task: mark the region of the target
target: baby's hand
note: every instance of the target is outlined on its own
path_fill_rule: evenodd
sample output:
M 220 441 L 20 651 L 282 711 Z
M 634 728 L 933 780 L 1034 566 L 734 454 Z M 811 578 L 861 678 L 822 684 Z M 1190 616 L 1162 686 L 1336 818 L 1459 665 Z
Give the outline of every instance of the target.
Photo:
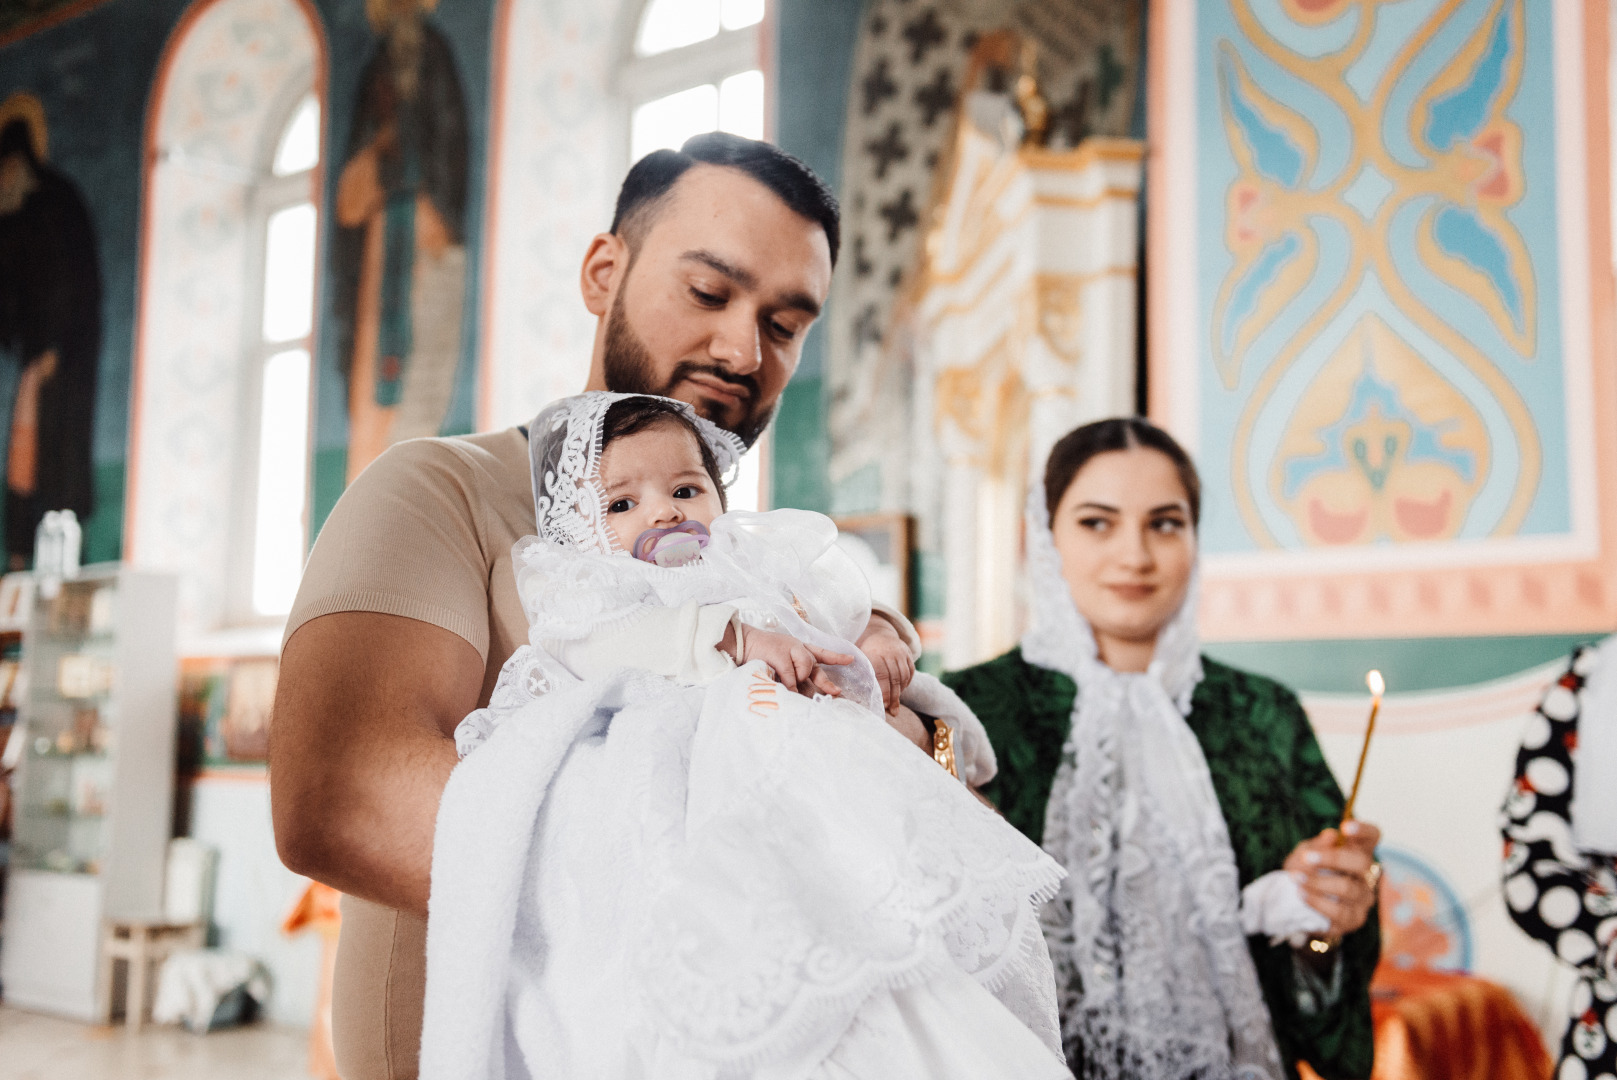
M 741 644 L 741 655 L 735 658 L 738 666 L 754 660 L 762 660 L 785 687 L 811 697 L 817 692 L 836 697 L 842 694 L 819 665 L 844 665 L 852 662 L 853 657 L 804 644 L 789 635 L 757 629 L 749 626 L 744 631 Z
M 870 661 L 883 697 L 884 706 L 890 715 L 895 713 L 899 705 L 901 695 L 913 679 L 915 672 L 914 660 L 909 648 L 899 636 L 896 630 L 886 618 L 872 614 L 866 628 L 856 645 Z

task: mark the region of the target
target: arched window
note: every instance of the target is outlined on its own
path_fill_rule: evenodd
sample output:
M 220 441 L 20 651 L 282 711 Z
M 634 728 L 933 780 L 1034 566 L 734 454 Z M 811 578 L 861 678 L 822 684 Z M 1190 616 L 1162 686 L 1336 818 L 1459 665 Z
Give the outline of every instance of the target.
M 630 163 L 659 148 L 678 148 L 689 136 L 718 129 L 760 140 L 768 136 L 767 106 L 771 97 L 766 61 L 768 42 L 765 33 L 766 0 L 647 0 L 637 25 L 631 55 L 623 68 L 622 87 L 630 105 Z M 761 509 L 767 495 L 762 486 L 769 448 L 767 435 L 762 445 L 744 458 L 738 479 L 728 491 L 731 509 Z
M 625 67 L 623 83 L 631 107 L 630 162 L 658 148 L 678 147 L 686 138 L 705 131 L 724 130 L 754 138 L 765 137 L 766 79 L 762 62 L 764 41 L 760 31 L 765 12 L 765 0 L 649 0 L 642 11 L 633 46 L 633 57 Z
M 317 212 L 312 200 L 314 171 L 320 163 L 320 103 L 312 91 L 300 99 L 282 128 L 266 175 L 259 177 L 253 192 L 254 230 L 262 240 L 262 256 L 251 269 L 259 282 L 257 318 L 248 318 L 248 336 L 257 331 L 249 379 L 257 393 L 257 407 L 246 416 L 243 431 L 256 431 L 256 459 L 242 478 L 254 494 L 247 512 L 252 525 L 239 536 L 235 547 L 252 558 L 241 560 L 235 573 L 235 612 L 252 617 L 285 616 L 291 609 L 306 552 L 308 447 Z
M 272 649 L 275 623 L 288 611 L 305 553 L 311 349 L 322 140 L 323 44 L 307 6 L 297 0 L 198 0 L 182 20 L 163 57 L 149 121 L 131 443 L 124 538 L 125 560 L 180 573 L 180 627 L 188 648 L 216 630 L 257 625 Z

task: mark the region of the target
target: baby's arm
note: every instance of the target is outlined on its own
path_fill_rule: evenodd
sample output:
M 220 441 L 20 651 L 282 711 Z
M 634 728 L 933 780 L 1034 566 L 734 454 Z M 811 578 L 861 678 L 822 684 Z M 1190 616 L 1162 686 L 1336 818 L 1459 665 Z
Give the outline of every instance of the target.
M 730 605 L 700 605 L 694 602 L 677 607 L 652 607 L 623 622 L 598 628 L 582 639 L 544 642 L 544 649 L 580 679 L 588 680 L 628 666 L 692 685 L 704 683 L 731 667 L 730 658 L 718 648 L 730 630 L 736 609 Z
M 889 619 L 878 613 L 873 613 L 856 645 L 870 661 L 882 693 L 884 704 L 889 715 L 895 713 L 900 703 L 900 697 L 915 676 L 915 658 L 910 645 L 903 640 Z
M 851 663 L 854 657 L 805 644 L 788 635 L 742 625 L 736 620 L 719 645 L 719 649 L 739 665 L 755 660 L 762 660 L 784 686 L 810 697 L 816 692 L 839 697 L 840 691 L 822 669 L 821 664 L 842 665 Z

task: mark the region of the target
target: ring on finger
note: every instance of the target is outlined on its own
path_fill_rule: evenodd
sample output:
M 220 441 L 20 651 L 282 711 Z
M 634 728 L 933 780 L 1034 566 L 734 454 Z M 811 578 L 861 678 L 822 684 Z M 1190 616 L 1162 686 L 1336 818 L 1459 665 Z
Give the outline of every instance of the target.
M 1363 876 L 1365 884 L 1374 892 L 1377 890 L 1382 877 L 1383 871 L 1382 865 L 1378 862 L 1372 864 Z

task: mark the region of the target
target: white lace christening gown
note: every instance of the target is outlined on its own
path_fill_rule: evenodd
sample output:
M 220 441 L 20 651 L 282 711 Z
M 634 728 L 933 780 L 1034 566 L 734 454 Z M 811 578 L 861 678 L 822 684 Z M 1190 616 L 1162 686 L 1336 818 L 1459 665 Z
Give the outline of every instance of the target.
M 440 805 L 434 858 L 421 1073 L 424 1079 L 533 1077 L 666 1078 L 866 1078 L 892 1080 L 1070 1077 L 1060 1055 L 1053 978 L 1037 914 L 1062 877 L 1059 866 L 871 711 L 869 673 L 842 673 L 849 697 L 808 699 L 780 687 L 760 662 L 735 668 L 712 647 L 732 616 L 828 644 L 851 623 L 823 613 L 838 590 L 813 546 L 791 589 L 770 598 L 745 559 L 747 536 L 725 535 L 722 517 L 702 566 L 667 571 L 622 559 L 530 547 L 517 553 L 532 573 L 522 580 L 537 639 L 508 661 L 490 706 L 469 716 L 456 734 L 464 754 Z M 970 711 L 935 680 L 919 674 L 906 699 L 955 728 L 968 779 L 992 775 L 992 756 Z M 554 606 L 561 581 L 574 600 L 601 587 L 601 573 L 641 584 L 582 603 L 586 615 L 561 639 L 535 609 Z

